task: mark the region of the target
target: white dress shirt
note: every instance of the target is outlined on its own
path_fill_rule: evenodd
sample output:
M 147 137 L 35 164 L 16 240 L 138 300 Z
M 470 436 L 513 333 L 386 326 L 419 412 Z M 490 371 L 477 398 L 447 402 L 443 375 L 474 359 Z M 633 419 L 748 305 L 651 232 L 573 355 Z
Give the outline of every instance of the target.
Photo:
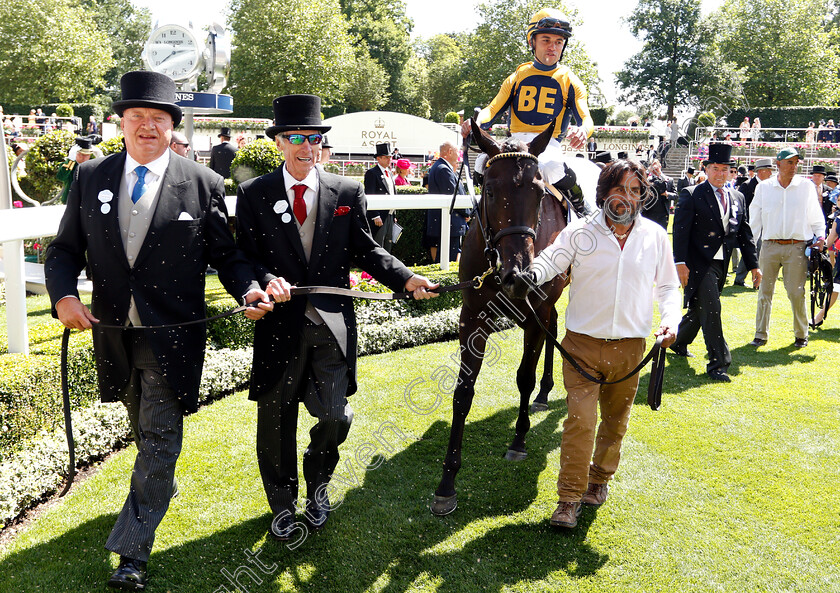
M 560 233 L 554 242 L 541 252 L 535 259 L 531 269 L 535 272 L 537 284 L 542 284 L 562 273 L 571 265 L 571 280 L 569 302 L 566 312 L 566 329 L 600 339 L 645 338 L 651 333 L 654 295 L 659 303 L 661 324 L 675 331 L 681 318 L 681 306 L 680 285 L 667 233 L 659 224 L 638 216 L 622 248 L 600 212 L 592 220 L 576 219 Z
M 718 208 L 724 230 L 724 235 L 726 235 L 729 223 L 732 206 L 735 202 L 732 200 L 728 189 L 724 188 L 717 188 L 710 183 Z M 713 257 L 714 260 L 724 260 L 723 249 L 723 243 L 721 246 Z M 722 191 L 726 208 L 724 208 L 724 204 L 721 203 L 718 191 Z
M 168 166 L 170 159 L 171 151 L 167 149 L 162 155 L 153 161 L 144 165 L 148 170 L 144 178 L 146 189 L 140 200 L 153 200 L 158 192 L 162 178 Z M 129 199 L 138 178 L 135 170 L 140 164 L 126 152 L 126 160 L 123 173 Z
M 307 189 L 304 193 L 303 197 L 306 207 L 306 213 L 308 217 L 316 198 L 319 186 L 318 177 L 315 167 L 312 168 L 306 178 L 301 181 L 296 180 L 288 171 L 284 164 L 283 171 L 284 180 L 287 193 L 287 198 L 293 210 L 294 204 L 295 193 L 293 189 L 293 185 L 301 184 L 306 185 Z
M 778 180 L 778 174 L 757 184 L 753 200 L 750 206 L 750 226 L 755 239 L 770 240 L 788 240 L 809 241 L 814 236 L 825 238 L 825 219 L 820 206 L 815 185 L 803 176 L 795 175 L 787 188 L 782 187 Z
M 381 171 L 390 195 L 394 195 L 396 193 L 394 183 L 389 170 L 385 168 L 378 164 L 377 165 Z

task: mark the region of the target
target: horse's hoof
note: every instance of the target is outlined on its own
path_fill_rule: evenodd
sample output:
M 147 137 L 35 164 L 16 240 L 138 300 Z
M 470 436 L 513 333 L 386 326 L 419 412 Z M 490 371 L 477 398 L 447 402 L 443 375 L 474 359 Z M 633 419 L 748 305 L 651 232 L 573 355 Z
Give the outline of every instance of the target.
M 444 516 L 453 512 L 457 507 L 457 493 L 450 496 L 441 496 L 435 495 L 432 505 L 430 507 L 431 512 L 436 516 Z
M 514 450 L 512 449 L 508 449 L 504 457 L 507 461 L 521 461 L 527 459 L 527 452 Z
M 535 401 L 530 405 L 530 413 L 534 413 L 547 411 L 549 409 L 547 403 Z

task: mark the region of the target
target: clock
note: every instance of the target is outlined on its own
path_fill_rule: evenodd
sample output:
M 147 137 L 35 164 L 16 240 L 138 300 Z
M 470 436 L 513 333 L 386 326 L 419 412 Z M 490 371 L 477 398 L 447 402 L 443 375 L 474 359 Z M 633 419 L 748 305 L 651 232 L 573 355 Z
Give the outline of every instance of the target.
M 210 28 L 207 43 L 208 52 L 205 61 L 205 73 L 207 81 L 207 91 L 211 93 L 220 93 L 227 83 L 227 79 L 230 63 L 230 41 L 226 31 L 219 23 L 213 23 Z
M 142 56 L 147 68 L 153 71 L 164 74 L 176 81 L 182 81 L 191 80 L 203 67 L 204 55 L 204 45 L 199 43 L 193 32 L 185 27 L 173 24 L 168 24 L 159 27 L 152 31 L 145 45 Z

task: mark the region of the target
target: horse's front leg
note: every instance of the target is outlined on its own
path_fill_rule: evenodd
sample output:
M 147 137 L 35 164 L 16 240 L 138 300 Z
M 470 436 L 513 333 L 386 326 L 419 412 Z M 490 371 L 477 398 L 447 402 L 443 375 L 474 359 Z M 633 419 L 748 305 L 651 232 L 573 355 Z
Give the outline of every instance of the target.
M 525 445 L 526 435 L 530 428 L 530 423 L 528 403 L 536 382 L 536 371 L 545 337 L 535 320 L 530 318 L 525 325 L 523 356 L 516 377 L 517 386 L 520 394 L 520 402 L 515 435 L 512 443 L 505 455 L 505 459 L 515 461 L 524 460 L 527 456 Z M 542 315 L 543 311 L 537 310 L 538 314 Z
M 459 336 L 461 359 L 458 382 L 453 394 L 453 415 L 449 442 L 444 461 L 442 478 L 436 490 L 431 509 L 432 513 L 438 516 L 446 515 L 454 511 L 457 506 L 457 495 L 454 484 L 457 473 L 461 467 L 462 457 L 462 444 L 466 419 L 472 404 L 476 379 L 482 364 L 487 338 L 487 325 L 465 309 L 461 312 Z
M 544 369 L 540 385 L 540 390 L 531 405 L 530 412 L 534 413 L 548 410 L 548 396 L 554 386 L 553 372 L 554 354 L 554 346 L 552 341 L 545 339 Z M 550 315 L 550 319 L 548 327 L 553 336 L 557 336 L 558 314 L 552 305 Z

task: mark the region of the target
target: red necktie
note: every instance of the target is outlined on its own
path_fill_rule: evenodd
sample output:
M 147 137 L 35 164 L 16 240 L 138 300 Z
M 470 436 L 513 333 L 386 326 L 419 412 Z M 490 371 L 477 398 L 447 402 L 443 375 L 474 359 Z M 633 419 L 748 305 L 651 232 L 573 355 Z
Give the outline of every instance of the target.
M 307 186 L 303 184 L 297 184 L 292 187 L 295 194 L 293 205 L 293 211 L 300 225 L 302 225 L 307 217 L 306 206 L 303 196 L 307 188 Z
M 727 209 L 727 204 L 725 199 L 724 194 L 722 189 L 717 189 L 718 196 L 723 209 L 723 213 L 725 214 Z

